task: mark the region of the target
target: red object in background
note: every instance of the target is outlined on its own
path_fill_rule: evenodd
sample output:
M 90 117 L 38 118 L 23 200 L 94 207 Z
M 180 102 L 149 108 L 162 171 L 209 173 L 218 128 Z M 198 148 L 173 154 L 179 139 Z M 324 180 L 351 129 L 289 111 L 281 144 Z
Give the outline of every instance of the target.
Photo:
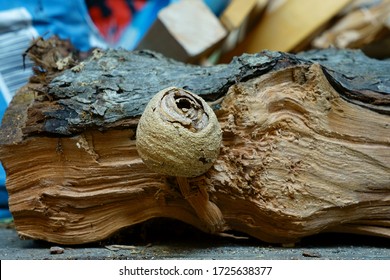
M 114 44 L 119 40 L 121 35 L 123 31 L 131 22 L 133 18 L 134 13 L 143 8 L 143 7 L 147 0 L 86 0 L 90 16 L 92 20 L 104 38 L 108 43 Z

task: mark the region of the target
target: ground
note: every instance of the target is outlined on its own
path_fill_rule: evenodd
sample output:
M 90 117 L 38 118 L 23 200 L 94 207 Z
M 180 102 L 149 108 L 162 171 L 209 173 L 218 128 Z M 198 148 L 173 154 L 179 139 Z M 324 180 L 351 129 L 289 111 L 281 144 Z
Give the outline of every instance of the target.
M 342 234 L 323 234 L 306 238 L 292 247 L 268 244 L 252 239 L 238 239 L 217 237 L 204 234 L 186 225 L 178 225 L 179 230 L 172 230 L 174 223 L 165 221 L 155 224 L 133 228 L 99 244 L 91 244 L 79 246 L 64 246 L 41 241 L 21 240 L 13 227 L 8 225 L 0 226 L 0 260 L 65 259 L 91 259 L 95 260 L 108 259 L 249 259 L 288 260 L 329 259 L 336 260 L 345 259 L 352 260 L 356 259 L 363 260 L 390 260 L 390 241 L 386 239 L 373 237 Z M 51 253 L 51 248 L 58 254 Z M 61 247 L 56 249 L 55 245 Z

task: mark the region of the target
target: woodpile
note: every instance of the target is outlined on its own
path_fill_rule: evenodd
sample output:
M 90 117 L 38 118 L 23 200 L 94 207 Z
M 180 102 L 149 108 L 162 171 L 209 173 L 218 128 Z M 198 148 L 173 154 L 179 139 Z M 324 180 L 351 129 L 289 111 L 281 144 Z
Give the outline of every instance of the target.
M 350 11 L 344 15 L 331 27 L 313 41 L 313 46 L 319 48 L 335 47 L 340 48 L 360 48 L 376 40 L 389 36 L 390 32 L 390 1 L 385 0 L 374 6 L 361 8 Z
M 219 16 L 214 15 L 203 1 L 193 0 L 181 0 L 180 2 L 167 6 L 158 13 L 157 19 L 148 32 L 138 45 L 137 50 L 148 49 L 156 51 L 176 60 L 198 64 L 214 64 L 218 62 L 229 63 L 233 57 L 246 53 L 255 53 L 266 50 L 289 52 L 299 52 L 314 48 L 319 49 L 331 47 L 361 49 L 371 57 L 386 58 L 390 57 L 390 0 L 331 0 L 325 1 L 315 0 L 246 0 L 244 5 L 241 0 L 232 0 Z
M 221 54 L 221 61 L 228 62 L 236 55 L 243 53 L 255 53 L 265 49 L 278 51 L 293 52 L 305 51 L 313 48 L 320 49 L 329 47 L 361 49 L 371 57 L 384 58 L 390 58 L 390 45 L 389 41 L 390 35 L 390 0 L 384 0 L 377 1 L 373 0 L 314 1 L 306 0 L 289 0 L 263 1 L 259 0 L 245 16 L 242 10 L 238 9 L 234 12 L 227 9 L 227 14 L 220 17 L 230 33 Z M 235 31 L 231 31 L 232 22 L 236 23 Z M 237 18 L 242 18 L 238 27 Z M 235 1 L 231 1 L 233 7 Z M 230 20 L 225 19 L 227 16 Z
M 4 117 L 0 132 L 0 158 L 6 170 L 10 209 L 13 215 L 16 229 L 21 237 L 45 240 L 62 244 L 82 244 L 106 239 L 121 229 L 157 217 L 166 217 L 183 221 L 204 231 L 222 235 L 235 230 L 267 242 L 280 243 L 295 242 L 303 237 L 325 231 L 354 233 L 390 237 L 390 90 L 390 63 L 369 58 L 358 51 L 328 49 L 297 54 L 267 51 L 236 57 L 231 63 L 206 67 L 180 63 L 151 51 L 95 50 L 86 61 L 78 62 L 78 55 L 65 42 L 52 39 L 35 41 L 29 53 L 37 65 L 34 77 L 15 96 Z M 199 95 L 213 107 L 222 131 L 222 143 L 219 156 L 207 173 L 187 179 L 189 186 L 184 192 L 176 178 L 151 171 L 141 160 L 136 147 L 136 129 L 140 117 L 150 99 L 158 92 L 172 85 Z M 200 216 L 200 208 L 220 213 L 219 227 L 211 227 L 209 221 Z

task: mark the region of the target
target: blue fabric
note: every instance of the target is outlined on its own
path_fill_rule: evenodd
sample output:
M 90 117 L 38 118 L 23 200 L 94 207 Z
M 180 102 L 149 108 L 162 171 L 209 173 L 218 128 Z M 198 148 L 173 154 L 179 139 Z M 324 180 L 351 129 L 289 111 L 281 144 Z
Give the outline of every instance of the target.
M 220 15 L 224 10 L 230 2 L 232 0 L 204 0 L 205 4 L 208 5 L 208 6 L 216 16 L 220 16 Z
M 8 105 L 6 100 L 5 99 L 5 98 L 1 90 L 0 91 L 0 124 L 2 119 L 2 118 Z M 0 183 L 1 185 L 1 180 Z
M 0 222 L 1 220 L 5 221 L 11 218 L 12 218 L 12 216 L 9 210 L 5 209 L 0 209 Z
M 93 47 L 91 44 L 91 36 L 94 36 L 96 40 L 100 40 L 103 41 L 94 26 L 90 21 L 90 18 L 84 0 L 74 0 L 70 1 L 58 0 L 9 0 L 0 2 L 0 10 L 6 10 L 25 7 L 32 16 L 32 22 L 34 27 L 41 36 L 47 34 L 48 36 L 57 35 L 62 39 L 68 39 L 72 42 L 74 46 L 83 51 L 85 51 Z
M 0 189 L 4 188 L 5 186 L 6 179 L 6 175 L 3 167 L 0 162 Z
M 2 118 L 7 107 L 7 102 L 6 102 L 2 93 L 2 91 L 0 91 L 0 124 L 2 119 Z M 0 189 L 4 188 L 5 184 L 5 180 L 6 176 L 5 172 L 0 162 Z
M 8 208 L 8 195 L 7 191 L 6 191 L 4 186 L 0 187 L 0 208 Z
M 98 46 L 104 48 L 108 46 L 92 22 L 88 13 L 87 7 L 84 0 L 74 0 L 70 1 L 58 0 L 10 0 L 8 1 L 0 1 L 0 10 L 6 10 L 25 7 L 31 15 L 33 26 L 41 36 L 46 34 L 49 36 L 56 35 L 63 39 L 69 39 L 75 47 L 83 51 L 89 50 L 90 48 Z M 120 40 L 117 45 L 112 47 L 122 47 L 130 50 L 134 49 L 156 19 L 159 10 L 170 4 L 181 0 L 148 0 L 143 9 L 136 13 L 132 22 L 124 32 Z M 203 0 L 217 16 L 225 9 L 231 0 Z
M 123 33 L 121 38 L 118 43 L 117 47 L 122 47 L 129 50 L 134 50 L 140 41 L 145 35 L 149 29 L 156 19 L 159 11 L 168 5 L 178 0 L 149 0 L 141 10 L 135 14 L 133 20 Z
M 12 216 L 9 210 L 8 209 L 8 194 L 5 187 L 6 178 L 6 174 L 0 162 L 0 220 L 3 219 L 11 218 Z M 2 91 L 0 91 L 0 123 L 7 107 L 7 103 L 4 98 Z

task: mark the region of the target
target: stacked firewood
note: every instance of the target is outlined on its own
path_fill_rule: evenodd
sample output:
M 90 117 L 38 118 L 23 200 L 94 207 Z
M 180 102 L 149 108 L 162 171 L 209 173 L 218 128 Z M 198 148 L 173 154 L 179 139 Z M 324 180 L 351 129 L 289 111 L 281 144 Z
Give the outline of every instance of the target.
M 146 48 L 158 51 L 169 57 L 186 62 L 199 63 L 206 63 L 229 62 L 233 56 L 243 53 L 255 53 L 266 49 L 271 50 L 289 52 L 297 52 L 314 48 L 357 48 L 362 49 L 369 55 L 373 57 L 385 58 L 390 57 L 389 39 L 390 35 L 390 0 L 337 0 L 323 1 L 301 0 L 250 0 L 246 1 L 232 0 L 219 17 L 208 11 L 207 6 L 200 1 L 194 0 L 187 0 L 168 6 L 160 12 L 157 20 L 140 44 L 139 49 Z

